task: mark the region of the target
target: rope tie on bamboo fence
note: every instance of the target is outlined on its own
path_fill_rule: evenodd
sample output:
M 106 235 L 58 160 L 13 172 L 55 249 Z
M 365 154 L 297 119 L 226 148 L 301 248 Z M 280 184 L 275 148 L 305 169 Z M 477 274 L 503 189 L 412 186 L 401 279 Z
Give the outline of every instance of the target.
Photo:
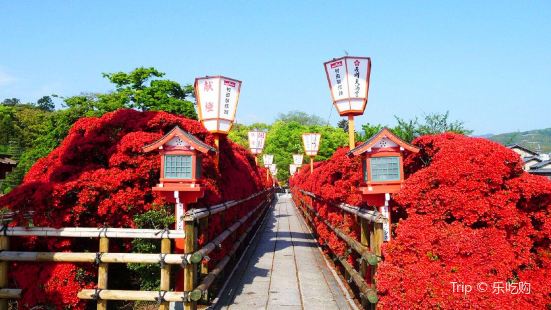
M 4 236 L 7 236 L 8 224 L 6 223 L 4 223 L 1 229 L 1 232 L 2 230 Z
M 189 296 L 189 292 L 185 291 L 184 293 L 183 291 L 183 296 L 181 298 L 183 303 L 184 302 L 188 302 L 190 301 Z
M 102 238 L 101 237 L 102 231 L 103 233 L 105 238 L 107 238 L 107 235 L 108 227 L 104 225 L 103 228 L 102 226 L 98 234 L 98 238 Z
M 162 304 L 164 302 L 166 302 L 165 296 L 167 293 L 167 291 L 158 291 L 158 297 L 155 297 L 155 301 L 156 301 L 158 306 Z
M 100 294 L 102 290 L 103 289 L 100 289 L 96 287 L 95 289 L 94 287 L 94 292 L 91 296 L 92 299 L 96 301 L 102 299 L 100 298 Z
M 182 268 L 184 268 L 189 264 L 188 259 L 188 255 L 182 255 L 181 258 L 181 262 L 180 264 Z
M 100 265 L 98 264 L 102 263 L 101 256 L 102 258 L 103 253 L 99 252 L 97 252 L 95 258 L 94 262 L 95 262 L 96 265 Z
M 167 255 L 167 253 L 160 253 L 159 256 L 160 256 L 159 259 L 159 264 L 160 268 L 164 268 L 166 266 L 166 262 L 165 259 Z
M 170 229 L 166 225 L 163 229 L 158 231 L 159 232 L 154 233 L 154 235 L 158 235 L 160 234 L 162 238 L 166 232 L 166 238 L 169 238 Z

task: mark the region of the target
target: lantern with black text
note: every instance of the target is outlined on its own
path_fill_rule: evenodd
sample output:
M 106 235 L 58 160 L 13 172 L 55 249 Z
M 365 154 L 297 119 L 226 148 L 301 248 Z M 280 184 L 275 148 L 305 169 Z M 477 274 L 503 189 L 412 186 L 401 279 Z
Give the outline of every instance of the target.
M 293 154 L 293 164 L 298 165 L 296 166 L 301 166 L 303 163 L 303 154 Z
M 388 203 L 391 194 L 396 193 L 400 190 L 404 181 L 403 162 L 404 155 L 408 152 L 415 153 L 419 152 L 418 148 L 407 143 L 395 135 L 388 128 L 384 128 L 368 140 L 347 153 L 350 157 L 361 156 L 362 164 L 363 179 L 359 189 L 364 199 L 369 205 L 378 207 L 383 215 L 389 219 L 388 223 L 384 224 L 385 241 L 390 240 L 390 212 Z
M 259 164 L 258 163 L 257 155 L 261 153 L 262 153 L 264 146 L 266 135 L 266 133 L 261 131 L 249 131 L 248 134 L 249 147 L 252 154 L 254 155 L 255 159 L 255 163 Z
M 310 162 L 311 172 L 313 172 L 313 160 L 314 158 L 317 154 L 319 149 L 321 137 L 321 134 L 317 133 L 305 133 L 303 134 L 302 135 L 303 145 L 305 154 L 310 157 Z
M 205 76 L 207 77 L 196 78 L 194 86 L 197 103 L 197 108 L 199 119 L 203 124 L 207 130 L 215 135 L 215 143 L 218 150 L 219 147 L 219 135 L 227 135 L 231 128 L 235 119 L 242 81 L 237 80 L 221 76 Z
M 358 57 L 346 56 L 341 58 L 335 59 L 324 63 L 327 78 L 334 106 L 341 116 L 348 116 L 349 142 L 350 149 L 355 148 L 354 116 L 363 114 L 367 103 L 370 80 L 371 60 L 369 57 Z
M 263 163 L 265 167 L 269 168 L 269 166 L 271 166 L 273 162 L 274 155 L 270 154 L 264 154 L 263 157 Z

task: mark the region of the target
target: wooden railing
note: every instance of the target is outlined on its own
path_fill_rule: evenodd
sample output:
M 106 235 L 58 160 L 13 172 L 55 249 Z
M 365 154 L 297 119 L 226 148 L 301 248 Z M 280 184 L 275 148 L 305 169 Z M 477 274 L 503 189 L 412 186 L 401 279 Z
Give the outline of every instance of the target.
M 349 249 L 348 253 L 355 252 L 359 257 L 359 271 L 347 261 L 347 255 L 339 256 L 333 253 L 331 255 L 334 261 L 339 263 L 344 269 L 347 282 L 355 285 L 358 290 L 362 304 L 366 308 L 375 308 L 378 299 L 374 279 L 378 263 L 382 260 L 381 253 L 381 246 L 383 242 L 383 223 L 388 220 L 381 214 L 374 210 L 369 210 L 342 203 L 338 204 L 332 204 L 325 201 L 313 193 L 294 188 L 292 191 L 297 206 L 306 219 L 313 232 L 317 234 L 314 218 L 323 223 L 336 235 L 348 245 Z M 360 236 L 360 240 L 356 240 L 328 221 L 328 219 L 321 216 L 313 206 L 314 201 L 327 204 L 355 217 L 361 228 Z
M 98 277 L 96 289 L 84 289 L 77 294 L 80 299 L 97 300 L 97 309 L 106 309 L 108 300 L 143 301 L 157 301 L 161 310 L 169 310 L 169 302 L 184 302 L 184 309 L 196 309 L 198 301 L 209 302 L 208 290 L 215 281 L 219 279 L 224 269 L 240 250 L 252 231 L 263 218 L 273 199 L 273 190 L 267 189 L 239 201 L 231 201 L 208 208 L 190 210 L 184 216 L 184 231 L 122 228 L 85 228 L 5 227 L 0 237 L 0 310 L 8 309 L 8 299 L 21 299 L 21 289 L 8 288 L 8 264 L 13 261 L 34 262 L 53 262 L 96 263 L 98 267 Z M 108 289 L 108 265 L 114 263 L 160 264 L 160 291 L 146 291 L 112 290 Z M 29 237 L 27 236 L 86 238 L 99 238 L 99 249 L 97 253 L 83 252 L 33 252 L 9 251 L 10 237 Z M 208 217 L 256 199 L 261 201 L 250 210 L 200 249 L 197 248 L 198 232 L 208 228 Z M 161 253 L 109 253 L 109 240 L 115 238 L 161 239 Z M 219 261 L 215 268 L 209 271 L 207 267 L 208 254 L 220 247 L 221 243 L 233 234 L 245 223 L 249 223 L 244 234 L 236 237 L 236 241 L 226 256 Z M 170 271 L 172 265 L 180 265 L 184 270 L 184 291 L 171 291 Z M 185 239 L 185 247 L 184 254 L 171 254 L 171 241 L 175 239 Z

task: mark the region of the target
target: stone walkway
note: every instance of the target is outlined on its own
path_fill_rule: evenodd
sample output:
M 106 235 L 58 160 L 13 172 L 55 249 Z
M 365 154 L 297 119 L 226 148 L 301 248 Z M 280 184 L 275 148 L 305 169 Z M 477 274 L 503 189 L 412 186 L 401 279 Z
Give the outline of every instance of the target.
M 323 257 L 318 248 L 315 240 L 310 234 L 301 216 L 296 209 L 289 195 L 281 195 L 273 209 L 268 211 L 267 218 L 226 288 L 215 308 L 236 310 L 241 309 L 310 309 L 314 310 L 325 309 L 351 309 L 345 295 L 331 271 L 327 266 Z

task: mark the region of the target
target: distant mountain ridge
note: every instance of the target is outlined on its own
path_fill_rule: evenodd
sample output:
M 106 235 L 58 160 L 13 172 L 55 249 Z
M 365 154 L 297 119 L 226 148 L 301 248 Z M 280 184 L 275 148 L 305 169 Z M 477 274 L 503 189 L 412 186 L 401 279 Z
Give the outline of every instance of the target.
M 510 145 L 517 144 L 534 151 L 541 153 L 551 153 L 551 128 L 547 128 L 545 129 L 539 129 L 521 132 L 515 132 L 505 133 L 494 135 L 484 135 L 483 137 L 500 143 L 507 146 Z

